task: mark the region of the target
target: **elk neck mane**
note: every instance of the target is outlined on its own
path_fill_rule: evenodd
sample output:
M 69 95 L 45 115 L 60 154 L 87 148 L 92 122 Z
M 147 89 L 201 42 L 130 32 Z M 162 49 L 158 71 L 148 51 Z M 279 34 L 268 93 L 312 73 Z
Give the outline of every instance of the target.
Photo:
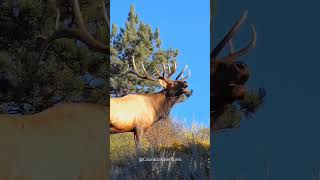
M 150 104 L 152 104 L 154 109 L 158 112 L 159 116 L 158 119 L 159 121 L 161 117 L 162 118 L 164 119 L 168 117 L 172 108 L 176 103 L 178 99 L 178 98 L 168 95 L 166 91 L 164 90 L 161 91 L 157 93 L 155 93 L 147 94 L 147 97 L 151 97 L 149 99 Z

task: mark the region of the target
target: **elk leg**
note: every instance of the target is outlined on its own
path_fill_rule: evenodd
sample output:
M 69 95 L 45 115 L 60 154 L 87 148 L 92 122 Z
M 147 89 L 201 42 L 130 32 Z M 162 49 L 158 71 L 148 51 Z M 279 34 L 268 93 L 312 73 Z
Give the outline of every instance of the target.
M 134 131 L 134 139 L 136 147 L 137 147 L 137 133 L 135 129 Z
M 137 149 L 141 149 L 141 145 L 142 147 L 141 142 L 141 138 L 143 134 L 143 130 L 142 132 L 141 128 L 136 128 L 134 132 L 135 141 Z

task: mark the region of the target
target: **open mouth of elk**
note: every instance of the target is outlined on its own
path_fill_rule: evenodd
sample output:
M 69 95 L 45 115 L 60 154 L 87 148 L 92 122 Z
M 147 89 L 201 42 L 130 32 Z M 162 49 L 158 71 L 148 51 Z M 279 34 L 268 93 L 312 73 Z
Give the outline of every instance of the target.
M 211 108 L 212 117 L 211 122 L 211 127 L 215 130 L 220 130 L 226 128 L 227 126 L 223 124 L 221 117 L 227 110 L 228 106 L 235 102 L 239 102 L 244 100 L 248 96 L 251 91 L 248 90 L 245 85 L 250 77 L 250 70 L 247 64 L 243 62 L 236 60 L 239 58 L 247 54 L 251 49 L 255 47 L 257 38 L 257 34 L 253 25 L 251 25 L 251 38 L 248 44 L 235 52 L 232 40 L 237 32 L 240 28 L 241 24 L 245 21 L 248 12 L 246 10 L 228 32 L 212 51 L 210 55 L 211 67 L 211 99 L 212 103 Z M 222 51 L 228 44 L 230 53 L 223 57 L 219 57 L 219 55 Z M 265 96 L 261 93 L 261 99 Z
M 172 108 L 176 103 L 183 101 L 184 98 L 191 96 L 192 92 L 188 89 L 188 84 L 186 81 L 190 76 L 191 73 L 189 69 L 187 76 L 182 76 L 188 67 L 188 65 L 185 66 L 183 70 L 179 73 L 175 79 L 171 79 L 171 76 L 177 71 L 177 65 L 174 61 L 172 65 L 162 63 L 162 73 L 155 67 L 155 74 L 150 75 L 145 68 L 143 62 L 141 65 L 143 74 L 139 73 L 133 56 L 131 65 L 132 69 L 127 72 L 127 74 L 132 74 L 141 79 L 156 82 L 164 89 L 159 92 L 146 94 L 131 94 L 118 98 L 110 98 L 110 132 L 114 133 L 133 132 L 135 141 L 137 146 L 141 146 L 140 140 L 143 134 L 156 122 L 167 117 L 169 115 Z

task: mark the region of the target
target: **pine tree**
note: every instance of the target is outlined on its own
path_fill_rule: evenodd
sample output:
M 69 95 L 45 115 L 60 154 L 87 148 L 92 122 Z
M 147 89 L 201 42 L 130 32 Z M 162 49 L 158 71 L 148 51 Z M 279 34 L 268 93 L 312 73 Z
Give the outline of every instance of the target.
M 162 65 L 162 63 L 173 63 L 178 55 L 178 49 L 173 49 L 165 50 L 161 48 L 160 30 L 157 28 L 153 31 L 149 25 L 140 20 L 137 14 L 136 14 L 134 5 L 131 5 L 127 20 L 125 23 L 125 28 L 118 29 L 117 25 L 113 24 L 111 31 L 111 45 L 110 49 L 111 55 L 110 80 L 110 94 L 117 97 L 125 95 L 132 92 L 139 93 L 146 93 L 155 91 L 159 87 L 157 83 L 139 79 L 133 75 L 127 74 L 128 69 L 132 67 L 132 56 L 135 56 L 135 61 L 138 67 L 137 68 L 141 70 L 141 62 L 150 74 L 155 74 L 155 68 Z
M 108 84 L 109 80 L 108 71 L 109 64 L 108 57 L 108 52 L 102 53 L 93 51 L 80 40 L 76 38 L 68 38 L 68 37 L 52 39 L 52 42 L 46 44 L 46 38 L 54 37 L 58 19 L 59 25 L 64 28 L 74 27 L 74 16 L 70 11 L 71 5 L 63 1 L 43 0 L 2 0 L 0 3 L 0 104 L 2 108 L 0 111 L 7 113 L 19 113 L 23 114 L 34 113 L 41 111 L 61 101 L 92 102 L 97 103 L 106 104 L 108 100 Z M 80 2 L 81 14 L 85 22 L 87 28 L 94 37 L 100 40 L 105 44 L 109 44 L 109 38 L 108 27 L 103 26 L 103 17 L 101 2 L 92 2 L 81 0 Z

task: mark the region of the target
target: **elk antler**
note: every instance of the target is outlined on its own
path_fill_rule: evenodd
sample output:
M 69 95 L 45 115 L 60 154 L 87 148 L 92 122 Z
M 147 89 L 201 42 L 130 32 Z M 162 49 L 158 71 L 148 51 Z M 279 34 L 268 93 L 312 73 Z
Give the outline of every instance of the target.
M 45 40 L 46 40 L 47 46 L 44 51 L 46 51 L 50 43 L 55 40 L 62 38 L 67 38 L 76 39 L 82 42 L 88 46 L 90 48 L 103 53 L 108 53 L 108 49 L 109 45 L 107 45 L 99 41 L 93 37 L 87 29 L 81 14 L 81 12 L 78 0 L 71 0 L 73 15 L 75 20 L 76 28 L 62 28 L 59 25 L 60 20 L 60 16 L 59 7 L 57 9 L 57 15 L 55 29 L 54 34 L 48 37 L 47 37 L 40 35 L 39 37 Z M 110 21 L 109 23 L 108 13 L 105 7 L 105 3 L 104 0 L 102 0 L 103 17 L 109 29 Z
M 105 6 L 110 7 L 110 1 L 108 0 L 106 5 L 104 0 L 102 0 L 102 3 L 103 15 L 107 28 L 108 31 L 107 34 L 110 34 L 109 28 L 110 26 L 110 20 L 109 16 L 110 12 L 110 8 L 105 8 L 107 7 Z
M 143 63 L 141 63 L 142 68 L 144 73 L 144 75 L 141 75 L 137 70 L 134 58 L 134 56 L 132 56 L 132 62 L 133 70 L 129 70 L 127 73 L 135 74 L 136 76 L 140 78 L 154 81 L 158 81 L 158 79 L 161 79 L 170 80 L 170 78 L 176 71 L 177 66 L 176 62 L 173 62 L 173 67 L 172 71 L 168 62 L 167 67 L 168 67 L 167 69 L 165 63 L 162 63 L 162 65 L 163 71 L 162 76 L 160 72 L 156 67 L 155 70 L 158 76 L 158 78 L 156 79 L 150 76 L 147 72 L 145 68 Z M 188 65 L 186 65 L 184 69 L 179 73 L 175 80 L 178 80 L 181 76 L 182 78 L 181 80 L 186 80 L 191 74 L 190 69 L 187 76 L 185 77 L 183 77 L 183 74 L 186 69 L 187 69 Z M 169 75 L 165 76 L 167 72 L 167 74 Z M 167 70 L 168 68 L 168 72 Z
M 168 73 L 169 73 L 167 77 L 169 80 L 170 78 L 176 71 L 177 65 L 175 61 L 173 63 L 173 70 L 171 71 L 169 63 L 167 64 L 168 66 Z
M 252 34 L 252 38 L 246 47 L 243 48 L 235 52 L 230 52 L 232 53 L 227 56 L 220 59 L 223 61 L 232 61 L 248 53 L 251 49 L 255 47 L 256 43 L 256 33 L 255 29 L 253 25 L 251 25 Z
M 169 64 L 169 63 L 167 64 L 168 70 L 168 74 L 165 78 L 165 73 L 167 68 L 166 67 L 164 63 L 162 64 L 163 66 L 163 75 L 160 75 L 160 74 L 157 68 L 156 67 L 156 72 L 160 78 L 170 80 L 170 77 L 175 73 L 177 69 L 177 65 L 175 61 L 173 63 L 173 68 L 172 72 Z M 176 80 L 178 80 L 181 76 L 182 80 L 181 78 L 182 81 L 185 80 L 190 77 L 191 73 L 189 69 L 188 71 L 188 75 L 185 77 L 183 77 L 183 74 L 186 69 L 187 69 L 188 65 L 187 64 L 184 68 L 178 75 L 175 79 Z
M 143 63 L 141 63 L 144 74 L 145 75 L 141 75 L 137 70 L 134 58 L 134 56 L 132 56 L 132 65 L 134 69 L 132 70 L 130 70 L 126 73 L 130 73 L 134 74 L 138 77 L 142 79 L 144 79 L 154 81 L 158 81 L 158 80 L 150 76 L 147 72 L 145 68 Z
M 162 75 L 161 75 L 159 70 L 156 68 L 155 68 L 157 75 L 158 73 L 159 78 L 164 79 L 170 79 L 171 76 L 176 72 L 176 68 L 177 66 L 175 60 L 173 63 L 173 68 L 171 72 L 171 68 L 168 62 L 167 65 L 168 68 L 166 68 L 166 66 L 163 62 L 162 65 L 163 71 Z M 169 75 L 165 76 L 166 72 L 167 74 Z M 165 71 L 168 69 L 168 72 Z
M 183 74 L 186 69 L 187 69 L 188 65 L 188 63 L 184 68 L 177 76 L 175 80 L 178 80 L 181 76 L 181 80 L 184 81 L 190 77 L 191 73 L 189 69 L 188 70 L 188 75 L 185 77 L 183 77 Z
M 230 49 L 231 49 L 231 54 L 223 58 L 220 58 L 220 60 L 223 60 L 232 61 L 236 59 L 241 56 L 245 55 L 251 49 L 254 47 L 255 47 L 257 37 L 255 29 L 253 25 L 251 25 L 252 35 L 251 41 L 249 42 L 247 46 L 235 52 L 232 52 L 233 50 L 232 45 L 232 41 L 231 41 L 235 34 L 239 29 L 241 25 L 245 20 L 247 16 L 248 12 L 249 11 L 244 11 L 240 18 L 233 26 L 221 41 L 214 49 L 211 54 L 210 56 L 212 59 L 216 59 L 219 54 L 225 46 L 229 43 Z

